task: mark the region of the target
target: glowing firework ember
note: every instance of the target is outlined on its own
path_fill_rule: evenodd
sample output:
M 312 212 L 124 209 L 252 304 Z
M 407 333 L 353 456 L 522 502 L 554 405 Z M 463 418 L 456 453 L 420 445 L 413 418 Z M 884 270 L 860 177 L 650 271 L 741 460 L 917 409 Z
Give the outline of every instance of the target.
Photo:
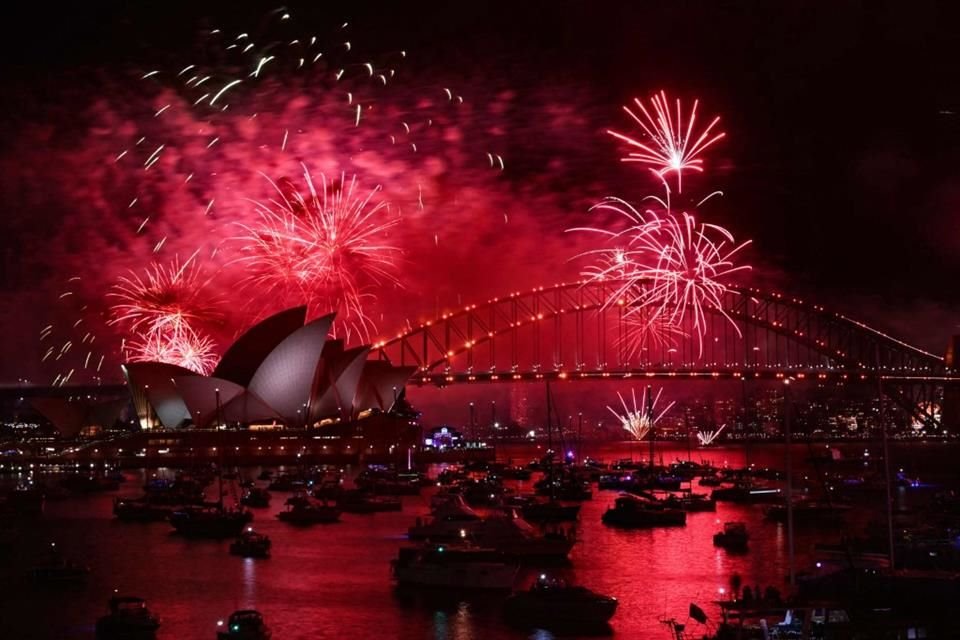
M 654 397 L 649 387 L 642 392 L 640 405 L 638 406 L 635 390 L 631 390 L 632 402 L 632 410 L 627 404 L 622 395 L 618 392 L 623 409 L 623 414 L 608 406 L 608 410 L 619 420 L 623 428 L 637 440 L 643 440 L 655 425 L 672 407 L 675 403 L 671 402 L 660 412 L 656 414 L 656 407 L 660 399 L 663 389 L 659 389 Z
M 703 172 L 702 152 L 726 136 L 723 132 L 713 132 L 720 118 L 715 116 L 703 131 L 696 132 L 698 100 L 695 100 L 685 124 L 680 99 L 675 100 L 675 112 L 671 106 L 664 91 L 650 97 L 650 110 L 636 97 L 634 102 L 639 111 L 635 112 L 625 105 L 624 110 L 641 128 L 646 137 L 643 141 L 611 130 L 606 132 L 636 149 L 622 159 L 626 162 L 638 162 L 652 166 L 654 171 L 661 177 L 670 172 L 676 172 L 678 191 L 682 191 L 682 171 Z
M 314 315 L 334 310 L 339 312 L 338 322 L 348 338 L 353 332 L 363 339 L 369 338 L 373 323 L 364 311 L 364 300 L 374 298 L 373 287 L 386 284 L 399 285 L 395 275 L 395 257 L 399 249 L 381 240 L 386 232 L 398 223 L 400 219 L 383 219 L 389 208 L 385 201 L 372 202 L 380 190 L 379 186 L 361 196 L 356 177 L 341 176 L 338 181 L 321 174 L 319 191 L 308 170 L 304 166 L 304 180 L 309 192 L 306 196 L 295 190 L 286 191 L 272 182 L 278 196 L 268 203 L 255 203 L 261 220 L 254 226 L 241 225 L 246 233 L 237 239 L 244 243 L 239 261 L 251 271 L 246 282 L 259 290 L 283 293 L 293 291 Z
M 701 430 L 697 432 L 697 438 L 701 446 L 708 446 L 712 444 L 722 432 L 726 425 L 727 424 L 722 424 L 718 430 Z
M 658 323 L 680 329 L 688 324 L 697 338 L 701 356 L 703 347 L 703 338 L 708 328 L 706 313 L 711 310 L 720 314 L 740 333 L 736 324 L 724 310 L 722 298 L 729 290 L 726 281 L 732 275 L 752 268 L 733 261 L 750 240 L 737 245 L 732 234 L 721 226 L 705 223 L 698 224 L 694 216 L 685 212 L 677 214 L 670 210 L 669 188 L 665 199 L 650 197 L 663 208 L 660 214 L 649 208 L 643 213 L 621 200 L 609 198 L 593 208 L 615 211 L 628 219 L 629 228 L 616 232 L 596 228 L 572 229 L 597 233 L 619 246 L 592 251 L 580 255 L 599 255 L 598 264 L 588 268 L 584 275 L 599 280 L 614 280 L 618 283 L 606 302 L 608 306 L 620 304 L 628 307 L 627 315 L 645 312 L 651 327 Z

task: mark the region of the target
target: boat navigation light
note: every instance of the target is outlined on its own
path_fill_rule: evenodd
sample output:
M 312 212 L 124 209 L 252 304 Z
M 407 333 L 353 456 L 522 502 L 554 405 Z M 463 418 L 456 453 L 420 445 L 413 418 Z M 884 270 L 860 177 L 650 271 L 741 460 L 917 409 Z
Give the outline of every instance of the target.
M 218 619 L 217 624 L 218 627 L 223 626 L 223 620 L 219 620 Z

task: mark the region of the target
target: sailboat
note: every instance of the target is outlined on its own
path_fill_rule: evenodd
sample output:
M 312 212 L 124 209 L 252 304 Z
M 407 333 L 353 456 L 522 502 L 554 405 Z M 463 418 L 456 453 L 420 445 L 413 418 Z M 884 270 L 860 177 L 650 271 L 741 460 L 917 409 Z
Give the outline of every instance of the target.
M 180 533 L 188 537 L 211 538 L 215 539 L 239 536 L 245 527 L 253 518 L 253 513 L 238 504 L 231 508 L 226 508 L 224 504 L 223 477 L 223 455 L 221 446 L 217 468 L 218 484 L 218 500 L 214 503 L 209 503 L 199 506 L 191 506 L 176 510 L 170 516 L 171 525 Z M 220 403 L 219 388 L 216 392 L 217 429 L 222 423 L 220 416 Z

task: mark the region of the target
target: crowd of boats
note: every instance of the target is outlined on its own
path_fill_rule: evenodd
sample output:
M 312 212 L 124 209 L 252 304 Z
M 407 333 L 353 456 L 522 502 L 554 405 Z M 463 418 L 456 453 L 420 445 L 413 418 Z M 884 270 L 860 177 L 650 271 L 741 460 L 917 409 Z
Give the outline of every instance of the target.
M 607 464 L 587 458 L 578 464 L 548 454 L 525 465 L 481 461 L 442 467 L 434 476 L 374 464 L 350 479 L 340 468 L 325 466 L 275 472 L 267 468 L 255 478 L 220 468 L 193 469 L 169 478 L 148 478 L 137 498 L 115 498 L 112 511 L 119 521 L 166 523 L 187 538 L 231 539 L 230 554 L 268 559 L 273 541 L 253 528 L 254 514 L 269 507 L 277 494 L 284 494 L 284 505 L 275 517 L 295 527 L 337 523 L 343 513 L 362 514 L 404 510 L 402 497 L 426 494 L 431 512 L 413 518 L 390 566 L 397 588 L 504 592 L 503 613 L 516 625 L 608 630 L 617 608 L 616 594 L 604 594 L 562 580 L 552 568 L 570 564 L 582 502 L 603 495 L 609 502 L 600 522 L 611 528 L 684 527 L 690 513 L 715 511 L 718 501 L 757 506 L 768 521 L 796 526 L 822 526 L 841 534 L 839 543 L 818 543 L 816 570 L 802 574 L 787 600 L 737 586 L 716 605 L 722 616 L 701 630 L 707 638 L 855 637 L 829 634 L 839 628 L 854 628 L 850 611 L 839 604 L 855 592 L 863 597 L 851 605 L 859 614 L 891 602 L 890 593 L 902 593 L 914 618 L 922 618 L 930 602 L 947 602 L 943 594 L 960 595 L 960 578 L 921 576 L 917 570 L 959 568 L 960 495 L 928 486 L 931 498 L 925 506 L 897 513 L 893 535 L 896 566 L 891 568 L 883 523 L 869 525 L 865 537 L 853 537 L 840 527 L 863 500 L 876 496 L 875 477 L 865 472 L 863 463 L 845 466 L 832 461 L 825 470 L 799 481 L 788 501 L 779 470 L 751 466 L 735 470 L 687 460 L 669 464 L 624 460 Z M 149 637 L 160 623 L 141 598 L 114 596 L 109 611 L 96 625 L 98 637 Z M 63 557 L 53 544 L 47 560 L 30 568 L 30 580 L 45 584 L 84 582 L 91 568 Z M 217 627 L 218 638 L 270 638 L 269 630 L 258 612 L 242 609 Z M 46 493 L 40 487 L 20 487 L 7 493 L 2 502 L 8 516 L 41 512 Z M 713 535 L 713 544 L 732 554 L 748 553 L 750 536 L 744 521 L 724 522 Z M 75 492 L 112 491 L 121 479 L 104 473 L 62 483 Z M 531 586 L 523 581 L 521 567 L 536 569 L 538 577 Z M 827 562 L 846 563 L 843 571 L 820 571 Z M 918 488 L 918 481 L 901 476 L 897 481 L 903 488 Z M 671 633 L 682 638 L 684 624 L 670 620 Z M 206 498 L 216 480 L 215 501 Z

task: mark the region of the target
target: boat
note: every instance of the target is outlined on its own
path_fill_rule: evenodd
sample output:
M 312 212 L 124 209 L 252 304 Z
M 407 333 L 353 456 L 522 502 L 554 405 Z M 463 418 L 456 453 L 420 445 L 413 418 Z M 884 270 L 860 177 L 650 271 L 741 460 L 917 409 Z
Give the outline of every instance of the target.
M 399 497 L 391 496 L 382 496 L 372 495 L 363 491 L 343 491 L 337 501 L 337 505 L 343 512 L 365 514 L 393 511 L 402 511 L 402 503 Z
M 511 465 L 503 468 L 499 473 L 503 478 L 508 479 L 524 481 L 530 480 L 532 475 L 532 470 L 523 467 Z
M 537 560 L 542 561 L 565 560 L 575 544 L 574 536 L 559 530 L 541 534 L 518 514 L 516 510 L 511 510 L 504 514 L 493 515 L 480 521 L 468 531 L 464 530 L 462 537 L 468 537 L 480 546 L 491 548 L 520 560 Z
M 234 611 L 229 617 L 225 625 L 221 619 L 217 624 L 217 640 L 270 640 L 272 633 L 268 626 L 264 622 L 262 614 L 255 610 L 249 609 Z
M 96 621 L 96 640 L 137 640 L 154 638 L 156 631 L 160 625 L 159 619 L 150 612 L 144 599 L 131 596 L 114 596 L 108 601 L 109 613 Z
M 85 493 L 117 491 L 120 486 L 120 481 L 115 478 L 102 475 L 88 475 L 79 473 L 69 475 L 61 479 L 59 483 L 60 487 L 72 492 Z
M 478 514 L 463 501 L 462 496 L 456 495 L 450 495 L 441 505 L 434 509 L 433 514 L 425 519 L 418 517 L 414 526 L 408 529 L 408 538 L 412 540 L 421 540 L 430 539 L 436 541 L 458 540 L 464 537 L 466 532 L 472 531 L 482 519 Z
M 392 561 L 392 572 L 399 586 L 437 587 L 463 589 L 494 590 L 506 591 L 511 589 L 518 570 L 517 564 L 502 553 L 464 543 L 454 544 L 428 544 L 416 547 L 404 547 L 399 550 L 397 559 Z
M 307 486 L 307 481 L 299 475 L 283 474 L 278 477 L 274 478 L 267 487 L 269 491 L 287 492 L 291 492 L 304 490 Z
M 376 466 L 371 466 L 359 474 L 355 481 L 356 487 L 380 495 L 390 495 L 394 496 L 407 495 L 419 495 L 422 487 L 429 483 L 423 475 L 416 472 L 399 472 L 393 469 Z
M 191 506 L 176 510 L 171 514 L 169 519 L 171 524 L 180 534 L 190 537 L 219 539 L 238 536 L 246 525 L 253 519 L 253 514 L 239 506 L 232 509 L 225 508 L 221 503 L 203 506 Z
M 277 518 L 285 522 L 296 525 L 327 524 L 339 521 L 341 511 L 339 508 L 322 503 L 304 495 L 296 495 L 286 500 L 286 509 L 278 514 Z
M 519 509 L 524 519 L 530 522 L 540 523 L 555 522 L 571 522 L 577 520 L 581 506 L 577 504 L 565 504 L 552 500 L 540 500 L 533 496 L 514 496 L 506 501 L 506 507 Z
M 61 555 L 57 550 L 55 543 L 51 543 L 51 555 L 47 562 L 30 568 L 29 575 L 33 582 L 50 585 L 57 584 L 76 584 L 85 582 L 90 572 L 90 568 L 65 559 Z
M 729 551 L 736 552 L 746 552 L 749 538 L 744 522 L 726 522 L 722 531 L 715 533 L 713 537 L 713 541 L 714 545 L 724 548 Z
M 798 525 L 812 524 L 823 525 L 839 525 L 843 523 L 843 517 L 851 508 L 847 505 L 836 504 L 812 500 L 798 499 L 793 501 L 793 522 Z M 774 522 L 787 523 L 787 504 L 778 504 L 767 507 L 764 511 L 765 518 Z
M 43 509 L 45 494 L 43 490 L 38 488 L 20 485 L 7 493 L 2 501 L 0 501 L 0 512 L 3 512 L 16 515 L 38 515 L 42 513 Z
M 253 528 L 248 526 L 230 546 L 230 554 L 246 557 L 264 558 L 269 557 L 272 543 L 268 536 L 254 532 Z
M 632 494 L 622 494 L 615 500 L 614 507 L 608 508 L 602 517 L 602 522 L 607 525 L 628 528 L 636 528 L 666 526 L 684 526 L 686 522 L 686 511 L 667 507 L 659 501 L 644 499 Z
M 257 508 L 268 508 L 271 499 L 271 495 L 269 491 L 263 488 L 252 487 L 245 491 L 240 501 L 245 506 Z
M 706 495 L 689 492 L 685 492 L 681 495 L 671 494 L 664 499 L 664 504 L 671 508 L 680 509 L 687 512 L 711 512 L 716 510 L 716 501 Z
M 782 500 L 782 494 L 781 489 L 743 482 L 727 487 L 718 487 L 711 492 L 711 499 L 718 501 L 727 501 L 742 504 L 775 503 Z
M 114 498 L 113 514 L 121 521 L 134 522 L 150 522 L 167 520 L 176 508 L 163 501 L 158 502 L 149 495 L 134 499 L 124 498 Z
M 505 616 L 511 621 L 547 627 L 547 628 L 596 626 L 605 625 L 615 613 L 618 605 L 616 598 L 599 594 L 581 586 L 570 585 L 562 580 L 549 578 L 546 574 L 541 574 L 528 591 L 515 593 L 507 599 L 504 609 Z

